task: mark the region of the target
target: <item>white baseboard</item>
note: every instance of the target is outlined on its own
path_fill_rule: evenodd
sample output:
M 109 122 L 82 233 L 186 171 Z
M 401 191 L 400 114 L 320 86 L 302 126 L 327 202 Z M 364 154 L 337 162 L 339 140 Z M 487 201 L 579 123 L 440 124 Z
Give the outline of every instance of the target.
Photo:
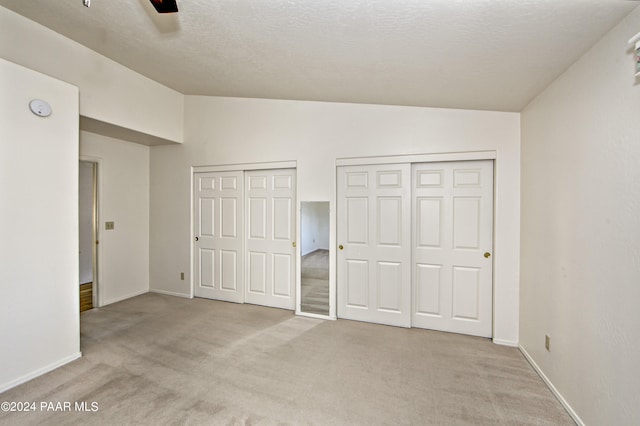
M 172 296 L 186 298 L 192 298 L 192 296 L 188 294 L 180 293 L 157 289 L 150 289 L 149 292 L 154 293 L 162 294 Z
M 494 344 L 496 344 L 504 346 L 514 347 L 518 347 L 518 342 L 516 341 L 512 341 L 494 338 L 492 340 Z
M 0 393 L 4 392 L 10 389 L 33 379 L 56 369 L 83 356 L 80 351 L 69 356 L 29 373 L 9 382 L 0 385 Z
M 128 299 L 144 294 L 148 293 L 150 291 L 148 290 L 144 290 L 142 291 L 136 292 L 123 296 L 111 299 L 108 300 L 101 303 L 100 306 L 101 307 L 105 306 L 122 301 Z
M 524 348 L 519 344 L 518 347 L 522 354 L 545 383 L 551 391 L 568 413 L 576 423 L 577 425 L 581 426 L 585 425 L 578 415 L 560 393 L 555 387 L 548 377 L 544 373 Z

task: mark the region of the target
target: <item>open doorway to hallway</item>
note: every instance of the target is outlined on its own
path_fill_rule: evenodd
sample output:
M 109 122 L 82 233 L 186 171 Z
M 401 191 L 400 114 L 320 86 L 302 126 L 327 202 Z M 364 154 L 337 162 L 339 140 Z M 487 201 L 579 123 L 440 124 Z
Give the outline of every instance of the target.
M 97 173 L 98 163 L 80 160 L 79 166 L 79 255 L 80 313 L 98 306 L 97 293 L 97 247 L 98 243 L 97 234 Z

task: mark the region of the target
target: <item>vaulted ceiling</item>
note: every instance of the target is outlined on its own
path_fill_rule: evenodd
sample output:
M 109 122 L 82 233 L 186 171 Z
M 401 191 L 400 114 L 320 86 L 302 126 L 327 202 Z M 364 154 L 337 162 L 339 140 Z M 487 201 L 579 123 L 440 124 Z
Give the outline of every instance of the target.
M 83 7 L 82 0 L 0 0 L 0 4 L 80 43 L 152 79 L 185 94 L 365 103 L 511 111 L 520 111 L 533 98 L 639 4 L 634 1 L 610 0 L 178 0 L 180 13 L 159 16 L 147 0 L 92 0 L 90 8 Z

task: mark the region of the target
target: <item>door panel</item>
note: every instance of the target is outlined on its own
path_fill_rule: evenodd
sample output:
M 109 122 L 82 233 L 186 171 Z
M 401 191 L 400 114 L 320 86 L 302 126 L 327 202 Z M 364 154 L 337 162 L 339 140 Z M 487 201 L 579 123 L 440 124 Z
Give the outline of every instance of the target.
M 194 174 L 195 224 L 195 233 L 198 240 L 195 243 L 195 263 L 194 268 L 195 296 L 242 303 L 244 299 L 243 274 L 243 232 L 242 228 L 243 196 L 243 172 L 212 172 Z
M 338 243 L 344 247 L 338 250 L 338 317 L 408 327 L 411 320 L 411 282 L 410 277 L 411 251 L 411 213 L 410 192 L 411 186 L 410 167 L 406 164 L 338 167 Z
M 441 265 L 416 264 L 415 291 L 415 309 L 417 314 L 423 314 L 441 316 L 440 298 L 441 278 Z
M 479 276 L 480 269 L 476 268 L 456 267 L 453 267 L 453 304 L 452 314 L 453 318 L 460 319 L 479 320 Z
M 221 289 L 231 291 L 236 291 L 238 283 L 237 282 L 236 270 L 237 260 L 237 254 L 235 251 L 225 250 L 221 250 Z
M 200 248 L 200 266 L 199 270 L 200 274 L 200 286 L 203 287 L 214 288 L 214 262 L 215 250 L 204 248 Z
M 378 310 L 389 311 L 400 313 L 402 309 L 402 292 L 403 288 L 401 268 L 402 264 L 398 262 L 378 262 L 377 276 L 379 281 L 378 290 Z
M 364 308 L 368 308 L 368 292 L 369 288 L 368 269 L 368 262 L 365 260 L 346 260 L 346 266 L 347 270 L 346 275 L 347 294 L 346 301 L 347 307 Z
M 292 223 L 291 223 L 293 207 L 291 204 L 291 198 L 273 198 L 273 236 L 274 240 L 292 241 Z
M 237 205 L 238 200 L 235 198 L 220 198 L 221 206 L 221 237 L 226 238 L 237 238 L 238 226 L 237 218 L 238 218 L 240 212 L 238 212 Z
M 453 197 L 453 229 L 454 249 L 479 249 L 480 239 L 480 198 L 476 197 Z
M 249 207 L 248 236 L 251 239 L 266 239 L 266 222 L 267 218 L 266 213 L 266 199 L 262 198 L 248 198 Z
M 285 254 L 280 254 L 274 253 L 272 257 L 273 263 L 273 293 L 275 296 L 290 297 L 293 286 L 292 284 L 291 265 L 292 256 Z
M 246 293 L 245 302 L 268 306 L 295 310 L 295 253 L 294 241 L 295 229 L 295 169 L 284 169 L 282 170 L 263 170 L 246 172 L 246 192 L 247 212 L 246 216 L 247 236 L 246 245 L 248 256 L 247 274 L 249 283 Z
M 413 182 L 413 294 L 412 325 L 418 327 L 488 337 L 492 336 L 492 260 L 483 256 L 485 252 L 492 253 L 493 195 L 493 161 L 465 161 L 455 162 L 414 164 L 412 168 Z
M 379 197 L 378 201 L 377 227 L 378 245 L 399 246 L 402 244 L 402 199 L 399 197 Z
M 264 295 L 266 290 L 266 253 L 256 252 L 249 252 L 248 256 L 249 262 L 248 268 L 249 284 L 248 292 Z
M 206 237 L 214 237 L 214 223 L 215 219 L 214 208 L 215 198 L 210 198 L 200 197 L 200 219 L 199 223 L 200 225 L 200 229 L 199 236 Z
M 348 197 L 346 201 L 347 229 L 346 230 L 347 237 L 346 241 L 350 244 L 368 244 L 368 232 L 369 228 L 368 223 L 368 199 L 361 197 Z

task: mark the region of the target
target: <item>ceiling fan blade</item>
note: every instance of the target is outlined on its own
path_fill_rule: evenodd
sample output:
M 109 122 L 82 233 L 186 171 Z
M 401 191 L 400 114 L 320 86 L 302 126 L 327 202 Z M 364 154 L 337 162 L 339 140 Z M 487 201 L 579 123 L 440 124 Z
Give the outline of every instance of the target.
M 169 13 L 178 12 L 178 8 L 177 5 L 176 0 L 149 0 L 154 7 L 158 13 Z

